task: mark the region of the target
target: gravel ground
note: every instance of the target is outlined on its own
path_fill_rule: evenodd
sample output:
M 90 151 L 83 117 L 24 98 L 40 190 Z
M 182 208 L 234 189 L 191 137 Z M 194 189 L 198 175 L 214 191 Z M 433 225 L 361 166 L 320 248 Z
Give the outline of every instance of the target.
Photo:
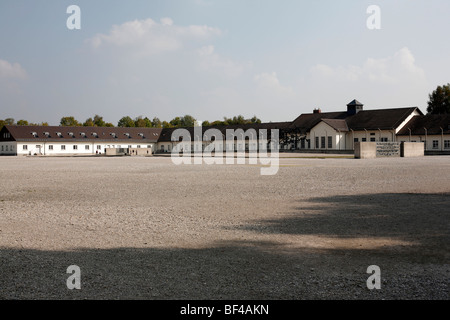
M 0 157 L 0 299 L 233 299 L 274 299 L 279 300 L 330 299 L 449 299 L 450 254 L 450 156 L 359 160 L 344 158 L 313 158 L 324 156 L 315 154 L 310 158 L 281 158 L 278 174 L 271 176 L 260 176 L 260 165 L 173 165 L 170 158 L 92 157 L 67 158 L 19 157 Z M 66 268 L 75 264 L 81 268 L 81 290 L 68 290 Z M 370 264 L 381 268 L 381 289 L 368 290 L 366 283 Z

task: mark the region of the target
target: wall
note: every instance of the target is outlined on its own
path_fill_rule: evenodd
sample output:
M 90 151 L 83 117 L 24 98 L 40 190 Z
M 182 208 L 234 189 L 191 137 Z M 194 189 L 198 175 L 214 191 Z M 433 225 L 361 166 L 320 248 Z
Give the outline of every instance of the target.
M 401 156 L 404 157 L 415 157 L 424 156 L 424 143 L 420 142 L 402 142 L 401 145 Z
M 360 159 L 369 159 L 376 158 L 376 142 L 356 142 L 354 146 L 355 148 L 354 152 L 355 158 Z
M 398 141 L 410 142 L 425 142 L 426 140 L 425 150 L 432 151 L 450 151 L 450 134 L 445 134 L 443 135 L 427 135 L 425 138 L 425 135 L 411 135 L 411 137 L 407 136 L 399 136 L 397 137 Z M 433 147 L 433 141 L 437 141 L 437 148 Z M 444 142 L 448 140 L 447 144 Z
M 104 154 L 107 148 L 129 148 L 130 145 L 133 148 L 137 148 L 138 144 L 117 144 L 101 143 L 93 141 L 64 143 L 58 142 L 41 142 L 34 141 L 30 142 L 21 142 L 17 143 L 17 154 L 21 155 L 86 155 L 99 153 Z M 138 145 L 142 148 L 155 145 L 152 143 L 140 144 Z M 24 145 L 26 145 L 28 149 L 24 150 Z M 78 149 L 73 149 L 75 144 Z M 64 151 L 61 146 L 66 146 Z M 49 148 L 53 145 L 53 149 Z
M 345 136 L 345 132 L 340 133 L 330 126 L 324 122 L 320 122 L 310 130 L 309 134 L 307 138 L 311 140 L 311 149 L 342 149 L 342 150 L 346 148 Z M 325 137 L 325 148 L 322 148 L 321 141 L 321 137 Z M 332 143 L 331 148 L 328 147 L 328 137 L 332 137 Z M 320 138 L 318 139 L 318 145 L 316 145 L 316 137 Z
M 17 144 L 16 142 L 4 141 L 2 142 L 0 142 L 0 155 L 16 155 L 17 153 Z
M 387 140 L 389 142 L 397 141 L 393 130 L 379 130 L 367 130 L 367 132 L 363 130 L 358 131 L 349 131 L 347 134 L 347 144 L 349 149 L 352 149 L 353 144 L 355 138 L 358 139 L 358 142 L 364 142 L 363 139 L 366 139 L 365 143 L 366 142 L 375 142 L 370 140 L 373 139 L 377 142 L 381 141 L 383 139 Z
M 152 156 L 152 148 L 132 148 L 128 149 L 128 154 L 132 156 Z

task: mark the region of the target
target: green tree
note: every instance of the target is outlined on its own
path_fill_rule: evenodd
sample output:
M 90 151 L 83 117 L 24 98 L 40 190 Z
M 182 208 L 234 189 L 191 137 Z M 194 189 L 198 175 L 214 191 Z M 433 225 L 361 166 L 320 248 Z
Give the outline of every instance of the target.
M 213 126 L 222 126 L 226 123 L 223 121 L 217 120 L 215 121 L 214 121 L 210 124 Z
M 180 127 L 181 125 L 181 119 L 180 117 L 176 117 L 169 122 L 172 126 L 173 127 Z
M 134 120 L 135 122 L 135 126 L 138 127 L 152 127 L 152 122 L 147 117 L 143 118 L 141 115 Z
M 155 117 L 154 117 L 152 121 L 152 127 L 159 128 L 163 127 L 162 126 L 162 123 L 159 118 Z
M 446 84 L 448 85 L 439 86 L 429 95 L 429 99 L 428 103 L 427 112 L 431 114 L 450 114 L 450 83 Z
M 81 126 L 81 125 L 73 116 L 69 116 L 67 117 L 62 117 L 60 121 L 60 126 Z
M 202 126 L 211 126 L 211 123 L 208 121 L 206 120 L 202 122 Z
M 94 127 L 95 125 L 95 124 L 92 118 L 88 118 L 83 124 L 83 126 L 88 127 Z
M 162 128 L 171 128 L 173 127 L 169 122 L 165 121 L 163 121 L 162 124 Z
M 257 117 L 255 114 L 250 120 L 251 123 L 254 124 L 260 124 L 261 122 L 262 121 L 258 118 Z
M 181 126 L 182 127 L 194 127 L 196 123 L 196 119 L 190 115 L 184 115 L 184 116 L 180 118 Z
M 135 123 L 133 119 L 132 118 L 128 116 L 125 116 L 121 118 L 118 123 L 118 127 L 135 127 Z
M 12 118 L 7 118 L 4 120 L 6 126 L 7 125 L 13 125 L 15 124 L 15 120 Z
M 19 120 L 18 122 L 17 120 L 17 125 L 20 126 L 26 126 L 30 125 L 27 120 Z M 33 125 L 32 123 L 31 125 Z
M 114 124 L 110 123 L 111 122 L 107 122 L 106 124 L 105 122 L 105 127 L 114 127 Z
M 93 119 L 93 122 L 95 126 L 99 127 L 103 127 L 107 124 L 106 123 L 103 119 L 103 117 L 96 114 Z

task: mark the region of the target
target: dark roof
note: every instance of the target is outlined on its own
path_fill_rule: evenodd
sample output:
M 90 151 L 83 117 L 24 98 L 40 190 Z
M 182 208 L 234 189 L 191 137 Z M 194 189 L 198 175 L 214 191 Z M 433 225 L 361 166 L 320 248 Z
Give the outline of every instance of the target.
M 355 99 L 348 104 L 346 105 L 349 106 L 362 106 L 364 105 L 357 100 Z
M 410 116 L 413 112 L 417 110 L 421 115 L 422 113 L 419 108 L 413 107 L 409 107 L 405 108 L 382 109 L 368 110 L 363 110 L 352 116 L 347 118 L 347 124 L 350 130 L 352 129 L 355 130 L 379 130 L 377 129 L 386 130 L 391 130 L 396 128 Z
M 347 112 L 328 112 L 324 113 L 320 112 L 318 113 L 314 113 L 302 114 L 293 121 L 290 126 L 291 129 L 298 129 L 302 133 L 306 134 L 312 128 L 317 124 L 324 119 L 344 119 L 348 117 Z
M 409 135 L 410 133 L 409 129 L 411 129 L 411 135 L 425 135 L 425 132 L 430 135 L 439 135 L 443 133 L 446 134 L 450 134 L 450 114 L 444 114 L 440 115 L 434 114 L 430 114 L 426 115 L 422 115 L 413 117 L 398 133 L 398 135 Z
M 146 143 L 151 142 L 157 142 L 160 136 L 162 129 L 160 128 L 134 128 L 112 127 L 75 127 L 53 126 L 18 126 L 6 125 L 5 130 L 9 131 L 14 141 L 50 141 L 54 142 L 67 141 L 75 141 L 77 142 L 90 140 L 101 141 L 121 141 L 122 143 L 129 142 L 142 142 Z
M 264 129 L 268 130 L 268 137 L 270 137 L 270 129 L 277 129 L 281 130 L 287 128 L 292 122 L 271 122 L 267 123 L 254 124 L 236 125 L 231 125 L 209 126 L 202 126 L 202 135 L 209 129 L 215 129 L 219 130 L 222 134 L 224 140 L 226 137 L 226 129 L 233 130 L 242 129 L 245 131 L 249 129 L 255 129 L 259 135 L 259 129 Z M 159 142 L 171 142 L 172 133 L 177 129 L 185 129 L 189 131 L 191 138 L 194 137 L 194 127 L 187 127 L 185 128 L 164 128 L 161 133 L 161 138 L 160 136 Z
M 299 130 L 300 132 L 305 134 L 309 131 L 322 120 L 345 120 L 348 130 L 376 130 L 380 129 L 385 130 L 390 130 L 398 127 L 403 122 L 416 110 L 421 114 L 423 113 L 417 107 L 408 107 L 404 108 L 383 109 L 367 110 L 362 110 L 355 114 L 350 114 L 346 111 L 336 112 L 328 112 L 324 113 L 320 112 L 314 113 L 302 114 L 292 122 L 290 128 Z M 342 121 L 328 121 L 330 125 L 332 124 L 337 127 L 344 129 L 345 127 Z M 360 103 L 355 100 L 350 103 Z
M 327 124 L 333 128 L 338 131 L 344 132 L 349 131 L 346 120 L 344 119 L 322 119 L 323 122 Z

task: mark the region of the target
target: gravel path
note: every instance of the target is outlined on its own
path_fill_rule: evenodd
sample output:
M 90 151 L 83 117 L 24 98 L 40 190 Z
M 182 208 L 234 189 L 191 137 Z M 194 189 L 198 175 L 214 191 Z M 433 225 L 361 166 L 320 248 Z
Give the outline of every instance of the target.
M 0 157 L 0 299 L 294 299 L 449 299 L 450 257 L 450 156 L 359 160 L 342 158 L 281 158 L 278 175 L 260 176 L 260 165 L 174 165 L 168 157 L 139 158 L 56 158 Z M 81 290 L 68 290 L 66 268 L 75 264 L 81 268 Z M 381 268 L 381 289 L 368 290 L 366 281 L 370 275 L 366 271 L 371 264 Z

